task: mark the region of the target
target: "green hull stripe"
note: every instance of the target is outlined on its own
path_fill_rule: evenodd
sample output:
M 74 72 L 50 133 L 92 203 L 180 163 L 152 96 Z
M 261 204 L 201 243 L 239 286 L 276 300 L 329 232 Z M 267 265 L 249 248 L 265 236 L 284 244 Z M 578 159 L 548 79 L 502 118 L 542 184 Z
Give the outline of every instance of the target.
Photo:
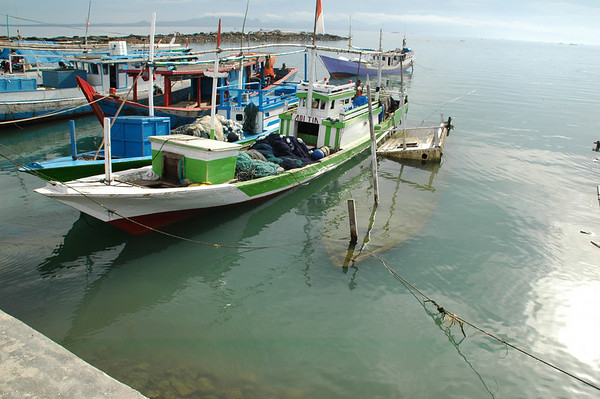
M 362 152 L 370 146 L 370 140 L 368 134 L 359 144 L 352 148 L 335 154 L 318 162 L 299 169 L 295 169 L 283 172 L 279 174 L 255 180 L 234 183 L 235 186 L 251 198 L 260 195 L 285 188 L 290 188 L 294 185 L 298 185 L 311 178 L 316 174 L 324 169 L 333 168 Z M 382 129 L 387 129 L 391 124 L 391 117 L 381 123 L 382 128 L 376 132 L 376 137 L 380 137 L 383 133 Z M 339 128 L 336 133 L 336 140 L 339 147 Z M 395 112 L 396 116 L 401 115 L 401 109 Z

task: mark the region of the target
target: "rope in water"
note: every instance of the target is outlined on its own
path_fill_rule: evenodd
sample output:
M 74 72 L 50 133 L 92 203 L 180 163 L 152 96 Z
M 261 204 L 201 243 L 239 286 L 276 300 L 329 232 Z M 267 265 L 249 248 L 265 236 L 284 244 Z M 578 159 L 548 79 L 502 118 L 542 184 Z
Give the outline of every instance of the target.
M 465 337 L 464 325 L 469 326 L 495 340 L 524 354 L 529 357 L 566 375 L 590 387 L 600 390 L 600 386 L 585 380 L 535 355 L 510 343 L 494 334 L 489 332 L 478 326 L 447 310 L 422 292 L 395 271 L 381 258 L 374 254 L 370 255 L 379 260 L 389 273 L 409 289 L 423 298 L 425 302 L 431 302 L 436 308 L 438 313 L 442 315 L 444 325 L 448 330 L 457 323 Z M 449 324 L 445 323 L 447 319 Z

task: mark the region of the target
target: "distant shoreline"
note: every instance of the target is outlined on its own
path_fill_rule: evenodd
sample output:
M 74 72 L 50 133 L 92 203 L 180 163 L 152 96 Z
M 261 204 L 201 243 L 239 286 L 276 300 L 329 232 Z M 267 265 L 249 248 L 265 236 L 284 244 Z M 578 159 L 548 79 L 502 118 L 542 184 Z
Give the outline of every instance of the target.
M 288 42 L 306 42 L 310 41 L 312 37 L 312 33 L 306 32 L 292 32 L 277 30 L 265 31 L 248 32 L 243 35 L 244 41 L 256 43 L 257 42 L 283 43 Z M 127 36 L 118 36 L 98 35 L 88 36 L 88 44 L 104 44 L 114 40 L 125 41 L 129 44 L 144 44 L 149 42 L 149 35 L 139 35 L 131 34 Z M 184 45 L 187 43 L 203 44 L 216 42 L 217 32 L 203 32 L 190 34 L 177 34 L 175 37 L 175 43 Z M 81 36 L 58 36 L 53 38 L 41 37 L 30 37 L 24 38 L 21 40 L 52 41 L 59 43 L 84 43 L 85 38 Z M 224 42 L 239 42 L 242 36 L 241 32 L 223 32 L 220 39 Z M 339 41 L 346 40 L 349 38 L 336 35 L 328 34 L 317 34 L 316 40 L 321 41 Z M 172 39 L 174 34 L 157 34 L 155 37 L 155 43 L 169 43 Z M 6 40 L 8 36 L 0 36 L 0 40 Z M 17 38 L 11 37 L 12 41 Z

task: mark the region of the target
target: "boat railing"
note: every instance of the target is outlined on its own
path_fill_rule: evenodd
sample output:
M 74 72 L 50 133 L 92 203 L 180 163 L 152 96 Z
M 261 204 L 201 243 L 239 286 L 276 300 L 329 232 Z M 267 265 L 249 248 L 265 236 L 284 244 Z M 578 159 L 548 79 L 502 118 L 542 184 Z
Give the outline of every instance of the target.
M 296 85 L 286 84 L 277 84 L 273 85 L 267 89 L 262 88 L 258 82 L 245 84 L 242 89 L 236 85 L 224 86 L 217 88 L 220 100 L 219 109 L 229 109 L 232 107 L 242 107 L 247 105 L 251 102 L 258 105 L 259 109 L 277 104 L 286 102 L 290 103 L 296 101 Z

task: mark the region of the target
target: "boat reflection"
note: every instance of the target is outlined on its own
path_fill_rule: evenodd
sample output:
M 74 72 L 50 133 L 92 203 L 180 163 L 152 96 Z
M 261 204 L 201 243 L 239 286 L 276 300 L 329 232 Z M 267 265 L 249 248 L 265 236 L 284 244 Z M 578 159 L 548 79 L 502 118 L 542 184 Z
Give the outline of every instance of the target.
M 265 248 L 290 246 L 295 253 L 300 252 L 309 256 L 323 231 L 317 223 L 331 198 L 338 197 L 344 186 L 346 174 L 361 181 L 366 157 L 348 162 L 347 166 L 281 196 L 269 200 L 200 215 L 168 226 L 167 235 L 152 233 L 136 236 L 131 236 L 111 226 L 83 216 L 75 222 L 63 241 L 44 262 L 38 266 L 38 272 L 44 277 L 53 277 L 70 272 L 77 273 L 85 269 L 85 279 L 79 275 L 79 287 L 72 287 L 71 299 L 73 308 L 69 327 L 60 343 L 69 347 L 122 319 L 127 319 L 147 310 L 175 300 L 186 288 L 199 283 L 215 287 L 223 282 L 231 270 L 244 264 L 248 251 L 259 251 Z M 291 243 L 282 236 L 280 243 L 263 237 L 267 229 L 276 230 L 275 223 L 290 213 L 301 216 L 299 224 L 293 226 L 297 238 Z M 310 280 L 308 263 L 305 277 Z M 214 322 L 219 322 L 220 315 L 216 313 Z M 224 290 L 221 295 L 234 295 Z M 83 292 L 78 299 L 76 292 Z M 232 301 L 224 296 L 223 301 Z

